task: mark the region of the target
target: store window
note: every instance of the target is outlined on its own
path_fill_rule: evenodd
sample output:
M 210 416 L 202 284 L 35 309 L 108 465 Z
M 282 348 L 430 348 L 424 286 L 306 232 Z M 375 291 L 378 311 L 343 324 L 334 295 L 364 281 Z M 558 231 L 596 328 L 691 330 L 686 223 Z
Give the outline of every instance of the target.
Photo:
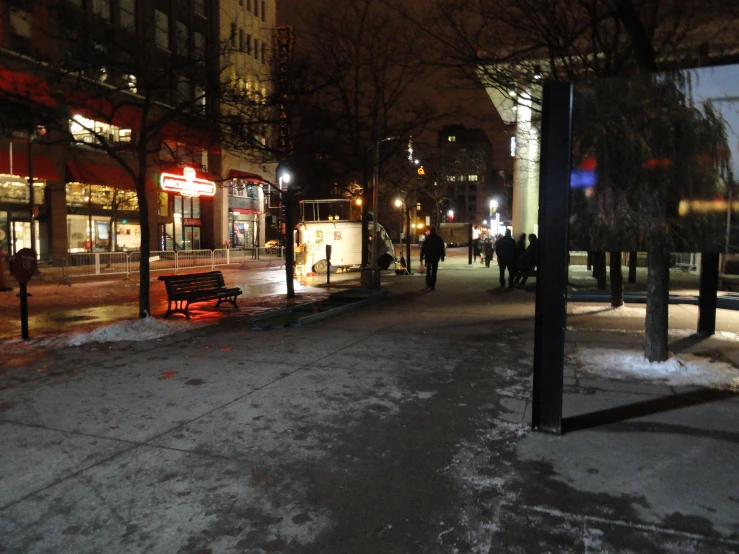
M 124 211 L 138 211 L 138 200 L 135 191 L 131 191 L 102 185 L 92 185 L 81 183 L 68 183 L 66 186 L 66 198 L 67 206 L 72 207 L 87 207 L 91 205 L 101 209 L 115 211 L 119 210 Z

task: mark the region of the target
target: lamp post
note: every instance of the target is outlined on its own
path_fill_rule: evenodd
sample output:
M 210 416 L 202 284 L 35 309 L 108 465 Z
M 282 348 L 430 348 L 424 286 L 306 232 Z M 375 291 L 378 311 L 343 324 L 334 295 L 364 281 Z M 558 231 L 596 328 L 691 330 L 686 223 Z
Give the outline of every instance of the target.
M 373 270 L 377 270 L 377 257 L 378 251 L 377 230 L 378 208 L 378 191 L 377 191 L 379 179 L 379 167 L 380 145 L 384 142 L 397 140 L 401 137 L 393 136 L 376 141 L 375 146 L 375 155 L 373 173 L 373 222 L 371 262 L 371 266 Z
M 490 213 L 489 212 L 490 218 L 491 232 L 493 229 L 493 215 L 495 215 L 495 234 L 499 234 L 499 214 L 497 211 L 499 204 L 497 200 L 491 199 L 489 203 Z
M 403 203 L 402 199 L 399 198 L 395 200 L 395 205 L 399 210 L 399 228 L 398 245 L 399 253 L 402 257 L 402 233 L 403 235 L 402 229 L 403 211 L 402 209 Z
M 292 173 L 288 166 L 281 164 L 278 168 L 278 184 L 283 198 L 285 233 L 285 265 L 287 292 L 287 299 L 295 299 L 294 282 L 294 247 L 292 213 L 292 189 L 290 185 L 292 181 Z

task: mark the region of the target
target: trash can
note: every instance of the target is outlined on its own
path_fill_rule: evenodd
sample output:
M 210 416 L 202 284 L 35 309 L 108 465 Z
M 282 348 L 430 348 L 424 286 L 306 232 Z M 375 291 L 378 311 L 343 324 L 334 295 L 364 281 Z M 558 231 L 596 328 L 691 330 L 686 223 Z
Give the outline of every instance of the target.
M 361 270 L 361 277 L 360 282 L 362 288 L 373 290 L 378 290 L 381 288 L 380 269 L 365 268 Z

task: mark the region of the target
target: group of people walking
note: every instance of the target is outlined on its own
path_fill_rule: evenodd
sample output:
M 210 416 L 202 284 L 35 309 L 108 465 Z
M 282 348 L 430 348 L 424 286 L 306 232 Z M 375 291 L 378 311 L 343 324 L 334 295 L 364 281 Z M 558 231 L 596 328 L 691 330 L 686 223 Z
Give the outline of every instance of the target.
M 506 270 L 508 273 L 508 286 L 512 288 L 516 285 L 525 285 L 529 277 L 537 269 L 539 258 L 539 248 L 537 236 L 533 233 L 528 235 L 528 245 L 526 244 L 527 236 L 523 232 L 515 242 L 510 229 L 506 229 L 505 234 L 483 240 L 477 238 L 473 242 L 474 261 L 479 257 L 485 262 L 486 267 L 489 267 L 494 255 L 496 255 L 500 272 L 500 287 L 506 287 Z M 420 253 L 420 263 L 426 263 L 426 288 L 431 291 L 435 291 L 439 261 L 444 261 L 446 250 L 445 242 L 436 232 L 435 227 L 430 227 L 428 235 L 423 242 Z

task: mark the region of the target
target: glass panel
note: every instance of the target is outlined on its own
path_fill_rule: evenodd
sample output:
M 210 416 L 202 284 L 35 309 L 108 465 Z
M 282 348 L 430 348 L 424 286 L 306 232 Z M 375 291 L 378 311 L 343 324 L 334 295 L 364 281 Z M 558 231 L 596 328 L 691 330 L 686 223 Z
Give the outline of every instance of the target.
M 735 178 L 739 169 L 739 101 L 735 93 L 739 75 L 739 66 L 724 66 L 645 76 L 594 81 L 575 87 L 572 188 L 570 250 L 644 251 L 647 242 L 661 241 L 670 252 L 739 252 L 739 206 Z

